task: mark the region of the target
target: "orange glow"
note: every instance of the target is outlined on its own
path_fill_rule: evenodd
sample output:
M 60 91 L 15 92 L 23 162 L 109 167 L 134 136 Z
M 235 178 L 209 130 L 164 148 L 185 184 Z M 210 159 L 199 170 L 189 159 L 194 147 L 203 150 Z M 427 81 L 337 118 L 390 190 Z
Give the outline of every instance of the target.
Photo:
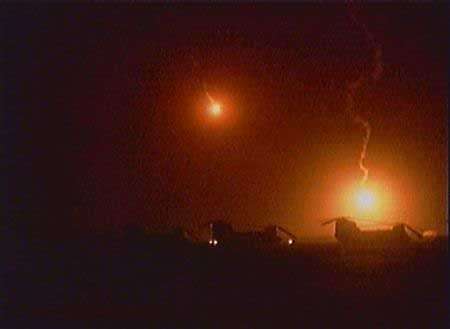
M 194 104 L 195 108 L 195 112 L 196 119 L 201 125 L 207 129 L 214 127 L 215 131 L 224 131 L 221 129 L 227 129 L 231 127 L 235 132 L 238 127 L 237 125 L 239 116 L 244 112 L 240 111 L 236 111 L 237 106 L 236 99 L 230 97 L 226 94 L 219 94 L 213 98 L 210 94 L 209 97 L 198 97 L 197 102 Z
M 217 117 L 221 115 L 222 113 L 222 108 L 220 104 L 215 102 L 213 103 L 212 103 L 209 109 L 210 112 L 212 116 Z
M 300 213 L 306 218 L 312 218 L 311 222 L 302 224 L 303 232 L 307 232 L 313 235 L 334 234 L 332 226 L 322 226 L 318 224 L 325 218 L 331 218 L 347 216 L 357 221 L 358 226 L 367 225 L 371 226 L 389 223 L 405 222 L 413 227 L 435 229 L 427 222 L 428 210 L 423 208 L 424 201 L 432 202 L 425 199 L 426 195 L 420 189 L 420 181 L 416 181 L 415 172 L 409 171 L 403 167 L 404 163 L 396 162 L 389 162 L 383 159 L 379 159 L 379 167 L 372 165 L 370 178 L 361 186 L 358 171 L 351 165 L 342 165 L 339 160 L 331 157 L 339 158 L 337 154 L 327 155 L 331 158 L 323 158 L 312 163 L 312 167 L 321 165 L 325 162 L 325 168 L 314 172 L 306 179 L 303 172 L 299 172 L 299 180 L 307 189 L 307 193 L 295 199 L 294 207 L 295 213 Z M 358 192 L 362 189 L 367 189 L 372 196 L 373 203 L 365 208 L 358 203 Z M 385 167 L 381 165 L 398 165 L 398 167 Z
M 423 232 L 423 237 L 426 239 L 435 239 L 437 236 L 437 231 L 433 230 L 428 230 Z
M 373 211 L 376 206 L 376 197 L 373 192 L 369 189 L 362 187 L 355 193 L 356 204 L 359 210 L 360 211 L 364 212 L 368 212 Z
M 391 211 L 390 202 L 391 196 L 388 190 L 382 185 L 378 185 L 371 182 L 368 182 L 363 186 L 356 184 L 345 193 L 342 201 L 343 205 L 344 213 L 356 218 L 374 221 L 384 221 Z

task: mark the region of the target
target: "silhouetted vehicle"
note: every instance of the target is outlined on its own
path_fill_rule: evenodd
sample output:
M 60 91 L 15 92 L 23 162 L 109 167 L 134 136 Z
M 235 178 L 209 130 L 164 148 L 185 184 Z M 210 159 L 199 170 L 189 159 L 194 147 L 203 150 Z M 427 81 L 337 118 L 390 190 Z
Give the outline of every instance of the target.
M 420 241 L 424 239 L 423 234 L 405 223 L 398 223 L 387 229 L 377 229 L 363 230 L 358 227 L 356 222 L 346 217 L 340 217 L 325 221 L 321 225 L 335 224 L 335 237 L 342 245 L 346 249 L 358 249 L 362 248 L 379 249 L 396 249 L 410 245 L 413 241 Z
M 285 244 L 289 246 L 295 243 L 296 239 L 296 236 L 288 231 L 278 226 L 274 225 L 267 226 L 266 228 L 261 231 L 238 232 L 233 230 L 232 226 L 228 223 L 223 221 L 217 221 L 209 223 L 209 239 L 208 243 L 212 246 L 273 246 Z

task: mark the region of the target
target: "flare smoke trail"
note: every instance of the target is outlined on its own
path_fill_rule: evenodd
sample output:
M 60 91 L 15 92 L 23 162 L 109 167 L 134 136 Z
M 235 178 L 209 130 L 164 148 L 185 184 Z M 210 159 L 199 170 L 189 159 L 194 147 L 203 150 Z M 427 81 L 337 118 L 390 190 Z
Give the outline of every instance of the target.
M 382 53 L 381 48 L 375 41 L 373 34 L 368 30 L 366 26 L 358 21 L 350 9 L 349 12 L 352 20 L 356 25 L 360 26 L 363 30 L 370 48 L 373 50 L 373 67 L 370 73 L 362 72 L 357 79 L 349 84 L 348 88 L 346 109 L 356 123 L 362 126 L 365 131 L 365 134 L 359 160 L 359 167 L 363 174 L 361 185 L 362 185 L 367 181 L 369 172 L 368 168 L 365 165 L 365 161 L 367 153 L 367 149 L 371 134 L 371 126 L 367 118 L 365 118 L 355 111 L 355 103 L 354 99 L 357 91 L 365 84 L 372 80 L 372 82 L 376 82 L 381 76 L 383 72 L 383 66 L 381 57 Z
M 207 90 L 206 85 L 207 84 L 203 83 L 203 88 L 205 93 L 209 100 L 211 105 L 215 103 L 215 101 L 212 97 Z
M 199 85 L 202 85 L 204 91 L 211 105 L 215 103 L 215 101 L 209 93 L 206 86 L 206 83 L 201 81 L 201 80 L 196 73 L 197 70 L 198 72 L 198 67 L 199 65 L 197 61 L 195 59 L 193 55 L 191 55 L 192 62 L 193 64 L 192 69 L 193 67 L 193 76 L 196 77 L 197 81 L 198 81 Z

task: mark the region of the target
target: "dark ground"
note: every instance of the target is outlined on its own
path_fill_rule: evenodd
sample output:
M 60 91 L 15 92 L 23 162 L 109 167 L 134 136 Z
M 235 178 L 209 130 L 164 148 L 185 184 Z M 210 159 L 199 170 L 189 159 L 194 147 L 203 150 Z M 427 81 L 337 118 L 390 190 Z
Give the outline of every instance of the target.
M 130 328 L 145 327 L 178 328 L 257 328 L 262 327 L 283 328 L 290 327 L 351 328 L 355 327 L 400 328 L 448 328 L 448 281 L 447 240 L 439 240 L 426 248 L 417 246 L 400 256 L 385 256 L 377 254 L 342 256 L 336 243 L 299 244 L 293 249 L 259 251 L 227 250 L 196 245 L 142 241 L 125 242 L 92 238 L 80 242 L 51 243 L 28 240 L 23 246 L 16 243 L 4 251 L 8 266 L 4 268 L 6 300 L 1 328 L 94 328 L 113 327 Z

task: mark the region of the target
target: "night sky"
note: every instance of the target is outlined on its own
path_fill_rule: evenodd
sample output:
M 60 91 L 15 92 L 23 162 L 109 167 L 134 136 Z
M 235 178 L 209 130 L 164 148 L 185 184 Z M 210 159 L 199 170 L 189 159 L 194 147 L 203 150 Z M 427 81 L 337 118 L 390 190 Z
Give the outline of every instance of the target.
M 363 72 L 370 72 L 373 55 L 362 29 L 351 21 L 345 5 L 263 5 L 42 5 L 2 6 L 2 137 L 6 142 L 6 160 L 2 171 L 7 173 L 6 219 L 18 228 L 62 235 L 78 232 L 115 230 L 130 225 L 141 225 L 155 231 L 178 227 L 193 228 L 210 220 L 226 219 L 239 229 L 260 228 L 270 223 L 281 225 L 299 235 L 327 234 L 319 224 L 326 217 L 343 215 L 334 203 L 341 190 L 361 178 L 357 164 L 364 132 L 345 113 L 346 86 Z M 446 230 L 447 208 L 447 171 L 448 11 L 445 5 L 421 4 L 352 6 L 357 19 L 370 30 L 381 47 L 384 72 L 379 82 L 366 84 L 357 95 L 356 109 L 369 119 L 373 129 L 366 162 L 370 179 L 392 190 L 392 216 L 423 229 Z M 225 115 L 219 120 L 210 120 L 205 111 L 208 103 L 203 84 L 211 95 L 222 103 Z

